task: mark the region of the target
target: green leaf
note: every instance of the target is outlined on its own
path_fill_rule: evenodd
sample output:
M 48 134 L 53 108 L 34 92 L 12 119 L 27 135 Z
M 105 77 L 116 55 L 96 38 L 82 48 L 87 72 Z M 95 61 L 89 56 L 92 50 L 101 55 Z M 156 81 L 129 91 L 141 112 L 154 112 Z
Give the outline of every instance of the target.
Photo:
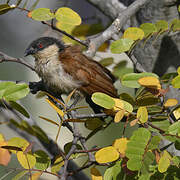
M 64 145 L 64 151 L 67 155 L 68 153 L 69 152 L 71 148 L 73 143 L 71 142 L 67 143 Z M 76 144 L 77 151 L 78 150 L 82 150 L 82 147 L 78 144 Z
M 167 120 L 164 120 L 160 121 L 156 121 L 152 122 L 152 124 L 161 129 L 165 131 L 167 131 L 170 125 L 169 121 Z M 153 128 L 149 127 L 150 130 L 157 132 L 159 132 L 159 131 Z
M 163 80 L 163 83 L 169 83 L 170 79 L 171 81 L 173 77 L 174 78 L 179 74 L 177 73 L 168 73 L 166 74 L 165 74 L 160 78 L 162 82 Z
M 51 168 L 51 172 L 56 173 L 58 173 L 59 172 L 61 168 L 64 164 L 63 158 L 61 156 L 57 156 L 59 157 L 56 157 L 55 161 Z
M 175 32 L 180 30 L 180 20 L 179 19 L 175 19 L 173 22 L 172 20 L 172 24 L 171 22 L 173 32 Z
M 155 25 L 151 23 L 143 23 L 145 24 L 141 24 L 140 28 L 144 31 L 145 37 L 146 37 L 153 33 L 157 32 L 157 29 Z
M 105 66 L 107 66 L 111 65 L 114 61 L 112 57 L 108 57 L 110 58 L 105 58 L 98 62 L 102 65 Z
M 120 93 L 120 97 L 119 95 L 120 99 L 121 99 L 129 103 L 134 106 L 135 104 L 135 99 L 130 95 L 126 93 L 122 93 L 121 95 Z
M 148 151 L 143 158 L 143 164 L 141 169 L 141 173 L 144 174 L 148 174 L 148 176 L 150 172 L 149 168 L 150 170 L 150 165 L 152 165 L 155 160 L 155 155 L 150 151 Z
M 97 93 L 93 93 L 92 98 L 91 96 L 92 101 L 98 105 L 107 109 L 112 109 L 114 107 L 115 103 L 113 99 L 113 97 L 112 99 L 109 95 L 103 94 L 105 93 L 95 92 Z
M 40 8 L 33 10 L 31 13 L 32 20 L 33 19 L 39 21 L 46 21 L 50 20 L 54 18 L 54 14 L 52 13 L 51 13 L 50 9 L 46 8 Z
M 29 113 L 25 110 L 25 108 L 16 102 L 14 101 L 10 101 L 9 103 L 11 107 L 18 111 L 19 112 L 23 115 L 28 118 L 30 118 L 30 117 Z
M 128 160 L 127 165 L 128 169 L 133 170 L 131 171 L 140 170 L 142 166 L 142 164 L 143 158 L 145 150 L 146 147 L 151 136 L 151 134 L 147 129 L 143 128 L 139 128 L 138 130 L 134 131 L 133 135 L 131 137 L 129 142 L 127 143 L 126 156 L 126 157 L 130 159 Z
M 168 30 L 168 22 L 164 20 L 160 20 L 156 22 L 155 25 L 157 29 L 157 32 L 163 32 L 167 30 Z
M 176 150 L 180 150 L 180 141 L 177 140 L 177 142 L 176 140 L 174 145 Z
M 5 89 L 10 89 L 10 87 L 16 84 L 15 82 L 7 81 L 8 82 L 4 81 L 6 82 L 0 82 L 0 99 L 2 99 L 3 93 L 7 90 Z
M 149 151 L 150 150 L 157 149 L 161 140 L 160 136 L 153 136 L 148 146 Z
M 159 103 L 159 98 L 155 96 L 154 96 L 150 93 L 146 93 L 142 95 L 138 97 L 137 97 L 136 101 L 136 105 L 140 106 L 144 106 L 157 105 L 155 104 Z
M 104 124 L 105 124 L 101 119 L 97 118 L 88 118 L 85 122 L 85 127 L 90 130 L 95 130 L 95 129 L 100 127 Z
M 104 178 L 103 176 L 104 180 L 118 180 L 119 179 L 119 175 L 121 172 L 121 161 L 122 160 L 118 161 L 112 166 L 106 169 L 105 173 L 104 174 Z
M 179 133 L 180 131 L 180 121 L 178 121 L 176 122 L 170 126 L 169 125 L 168 131 L 169 133 L 175 135 Z
M 157 114 L 162 112 L 162 107 L 161 107 L 157 105 L 152 105 L 154 106 L 147 107 L 149 115 L 150 114 Z
M 15 101 L 21 99 L 26 96 L 29 92 L 29 88 L 27 84 L 16 84 L 7 89 L 6 90 L 3 94 L 4 95 L 2 95 L 5 100 L 10 101 Z
M 44 151 L 40 150 L 36 151 L 35 151 L 33 155 L 35 156 L 36 160 L 36 162 L 35 167 L 40 170 L 45 170 L 49 167 L 51 163 L 51 159 L 50 158 Z
M 168 152 L 166 151 L 164 151 L 163 154 L 160 159 L 158 164 L 158 168 L 159 172 L 163 173 L 167 171 L 167 169 L 170 165 L 170 162 L 171 158 Z
M 180 75 L 176 76 L 172 81 L 173 82 L 171 82 L 174 88 L 180 88 Z
M 118 160 L 112 168 L 113 178 L 113 180 L 117 180 L 121 171 L 121 159 L 119 162 Z
M 130 50 L 131 46 L 133 45 L 134 41 L 130 39 L 127 39 L 123 38 L 125 39 L 120 39 L 111 43 L 110 48 L 111 52 L 114 53 L 119 54 L 127 51 Z
M 63 8 L 60 8 L 56 11 L 55 16 L 58 21 L 62 23 L 65 23 L 71 25 L 80 25 L 81 23 L 81 18 L 76 12 L 71 9 L 66 7 L 61 7 Z
M 28 171 L 21 171 L 21 172 L 16 175 L 16 176 L 11 179 L 13 180 L 20 180 L 24 175 L 28 173 Z
M 135 27 L 130 27 L 126 29 L 123 35 L 123 39 L 124 38 L 130 39 L 134 41 L 138 40 L 142 40 L 144 37 L 144 31 L 142 29 Z
M 179 166 L 180 162 L 180 157 L 178 156 L 173 156 L 172 161 L 175 166 Z
M 0 4 L 0 15 L 4 14 L 13 9 L 15 9 L 10 6 L 11 5 L 6 4 Z
M 150 174 L 143 174 L 137 179 L 140 180 L 150 180 Z
M 106 180 L 112 180 L 113 175 L 112 168 L 113 170 L 113 166 L 108 168 L 107 168 L 104 174 L 103 179 Z
M 156 74 L 152 73 L 128 73 L 130 74 L 125 74 L 121 80 L 122 85 L 128 87 L 133 88 L 137 88 L 141 87 L 139 83 L 138 82 L 138 81 L 140 78 L 150 76 L 159 78 Z

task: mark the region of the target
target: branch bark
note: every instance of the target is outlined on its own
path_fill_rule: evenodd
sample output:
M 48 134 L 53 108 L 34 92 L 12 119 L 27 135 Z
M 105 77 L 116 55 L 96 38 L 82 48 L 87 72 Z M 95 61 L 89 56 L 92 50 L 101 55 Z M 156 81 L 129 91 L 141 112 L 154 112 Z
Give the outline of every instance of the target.
M 90 44 L 89 42 L 89 47 L 86 53 L 89 56 L 93 57 L 96 51 L 97 51 L 98 47 L 106 41 L 110 39 L 111 39 L 114 34 L 118 34 L 120 31 L 122 27 L 130 17 L 136 13 L 141 7 L 150 1 L 151 0 L 137 0 L 126 9 L 125 10 L 118 14 L 118 16 L 108 28 L 103 32 L 97 36 L 90 39 L 89 38 Z
M 126 5 L 125 7 L 121 2 L 118 1 L 120 0 L 87 0 L 87 1 L 98 9 L 104 14 L 113 20 L 118 16 L 119 12 L 121 12 L 126 9 Z

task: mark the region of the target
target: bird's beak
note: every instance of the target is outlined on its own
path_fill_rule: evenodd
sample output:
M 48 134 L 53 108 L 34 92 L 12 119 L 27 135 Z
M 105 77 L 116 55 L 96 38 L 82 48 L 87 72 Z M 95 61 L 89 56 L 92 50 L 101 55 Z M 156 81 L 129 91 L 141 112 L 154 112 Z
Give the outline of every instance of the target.
M 27 48 L 25 51 L 24 57 L 25 56 L 26 58 L 26 56 L 35 54 L 35 50 L 32 48 Z

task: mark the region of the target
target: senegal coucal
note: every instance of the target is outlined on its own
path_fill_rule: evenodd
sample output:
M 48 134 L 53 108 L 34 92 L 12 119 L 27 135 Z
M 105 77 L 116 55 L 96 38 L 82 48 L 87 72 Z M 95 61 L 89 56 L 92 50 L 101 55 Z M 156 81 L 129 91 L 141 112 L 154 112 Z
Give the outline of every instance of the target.
M 68 94 L 75 89 L 77 89 L 74 96 L 78 96 L 85 97 L 89 101 L 92 94 L 96 92 L 101 92 L 109 95 L 113 97 L 117 97 L 117 92 L 113 85 L 115 79 L 111 72 L 107 69 L 97 62 L 89 58 L 82 53 L 80 46 L 74 45 L 76 46 L 66 46 L 59 40 L 55 38 L 51 37 L 42 37 L 32 42 L 26 50 L 24 55 L 33 55 L 35 58 L 35 71 L 46 85 L 53 93 L 58 94 Z

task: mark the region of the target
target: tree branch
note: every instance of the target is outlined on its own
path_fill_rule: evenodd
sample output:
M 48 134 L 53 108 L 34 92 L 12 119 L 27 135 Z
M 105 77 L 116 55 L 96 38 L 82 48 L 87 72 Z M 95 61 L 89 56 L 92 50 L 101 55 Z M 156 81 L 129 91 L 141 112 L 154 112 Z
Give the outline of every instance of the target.
M 3 62 L 14 62 L 19 63 L 29 68 L 30 70 L 35 71 L 35 70 L 31 65 L 27 63 L 21 58 L 15 58 L 8 55 L 2 52 L 0 52 L 0 63 Z
M 119 14 L 118 16 L 113 22 L 105 31 L 101 33 L 97 36 L 88 40 L 90 41 L 89 46 L 89 47 L 87 51 L 87 55 L 93 57 L 95 53 L 100 45 L 104 43 L 106 41 L 112 38 L 113 35 L 119 33 L 122 27 L 130 17 L 136 13 L 141 7 L 150 1 L 151 0 L 137 0 L 126 9 L 120 13 Z
M 94 6 L 104 14 L 108 17 L 112 19 L 112 20 L 116 18 L 118 16 L 119 12 L 121 12 L 126 9 L 126 6 L 125 6 L 120 2 L 117 0 L 87 0 L 88 2 Z

